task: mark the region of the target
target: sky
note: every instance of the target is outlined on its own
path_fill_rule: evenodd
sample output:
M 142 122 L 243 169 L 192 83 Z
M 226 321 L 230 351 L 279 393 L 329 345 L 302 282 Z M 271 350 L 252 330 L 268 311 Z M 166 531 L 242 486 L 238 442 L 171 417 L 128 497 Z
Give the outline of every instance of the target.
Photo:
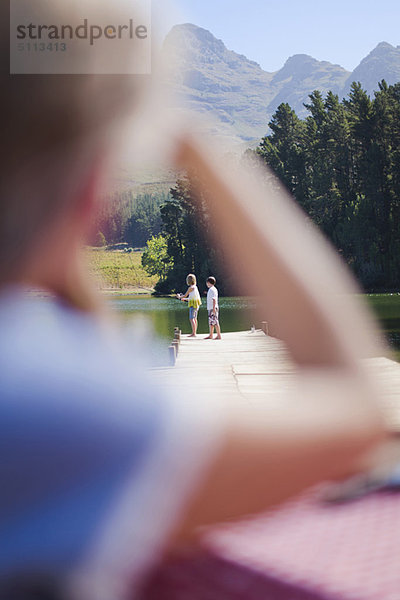
M 326 60 L 352 71 L 369 52 L 382 40 L 395 46 L 400 45 L 400 0 L 394 0 L 318 0 L 210 0 L 153 0 L 153 4 L 160 7 L 159 30 L 161 35 L 165 35 L 174 24 L 189 22 L 208 29 L 230 49 L 258 62 L 265 70 L 271 72 L 280 69 L 288 58 L 295 54 L 308 54 L 319 60 Z

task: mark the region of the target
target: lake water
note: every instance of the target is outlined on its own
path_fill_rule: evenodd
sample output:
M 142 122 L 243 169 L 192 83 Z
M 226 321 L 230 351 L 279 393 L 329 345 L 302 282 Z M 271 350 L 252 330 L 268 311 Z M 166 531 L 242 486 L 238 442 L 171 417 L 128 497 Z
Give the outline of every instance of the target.
M 389 344 L 393 350 L 395 359 L 400 362 L 400 293 L 394 294 L 372 294 L 366 295 L 367 301 L 376 315 L 383 331 Z
M 174 327 L 179 327 L 183 333 L 190 333 L 190 327 L 187 304 L 173 298 L 159 298 L 143 296 L 112 296 L 109 300 L 112 307 L 129 319 L 139 316 L 147 317 L 156 333 L 162 338 L 169 340 L 173 338 Z M 375 313 L 388 340 L 395 353 L 396 358 L 400 361 L 400 294 L 372 294 L 366 296 L 368 302 Z M 251 298 L 239 297 L 227 298 L 220 298 L 220 317 L 222 331 L 234 331 L 250 329 L 253 324 L 257 327 L 261 326 L 254 313 L 255 303 Z M 204 298 L 202 307 L 199 312 L 199 334 L 208 332 L 207 315 Z
M 175 327 L 179 327 L 183 333 L 190 333 L 191 329 L 188 317 L 188 304 L 173 298 L 159 298 L 143 296 L 117 296 L 109 299 L 112 307 L 122 313 L 128 318 L 138 316 L 143 316 L 148 318 L 157 334 L 163 338 L 172 339 Z M 236 331 L 248 329 L 255 323 L 254 311 L 255 305 L 253 300 L 249 298 L 226 298 L 219 298 L 221 317 L 221 326 L 224 331 Z M 203 304 L 199 311 L 199 322 L 198 333 L 208 333 L 208 321 L 206 307 L 206 299 L 204 299 Z

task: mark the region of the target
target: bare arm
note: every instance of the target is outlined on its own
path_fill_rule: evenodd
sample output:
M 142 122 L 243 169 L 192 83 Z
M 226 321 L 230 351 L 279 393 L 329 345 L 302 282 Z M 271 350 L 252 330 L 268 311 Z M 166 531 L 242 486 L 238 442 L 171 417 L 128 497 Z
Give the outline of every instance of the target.
M 364 306 L 351 295 L 359 292 L 352 279 L 323 239 L 306 221 L 305 217 L 283 191 L 262 188 L 256 178 L 238 170 L 225 170 L 223 162 L 212 156 L 209 148 L 204 149 L 197 141 L 185 140 L 181 145 L 179 158 L 180 166 L 195 170 L 199 176 L 195 182 L 204 181 L 208 190 L 202 190 L 218 232 L 219 243 L 223 244 L 233 273 L 238 273 L 245 290 L 259 297 L 261 319 L 268 318 L 281 338 L 285 341 L 293 357 L 300 366 L 350 367 L 362 355 L 372 355 L 384 352 L 378 341 L 380 336 Z
M 185 294 L 179 297 L 183 301 L 187 300 L 189 295 L 192 290 L 192 287 L 189 287 Z
M 178 540 L 191 535 L 198 526 L 262 510 L 319 481 L 337 477 L 357 469 L 360 458 L 384 436 L 383 427 L 374 389 L 358 362 L 361 356 L 383 353 L 374 326 L 367 312 L 352 294 L 355 290 L 352 282 L 331 251 L 315 232 L 307 229 L 303 215 L 293 207 L 284 194 L 266 193 L 259 184 L 235 174 L 224 175 L 222 163 L 217 162 L 195 142 L 186 139 L 181 145 L 177 164 L 194 170 L 207 185 L 208 206 L 232 267 L 239 272 L 248 290 L 259 297 L 260 315 L 269 320 L 286 344 L 301 373 L 297 397 L 273 410 L 258 411 L 232 406 L 227 417 L 225 436 L 211 469 L 197 491 L 176 534 Z
M 385 438 L 379 412 L 371 403 L 371 392 L 367 389 L 362 392 L 363 384 L 350 376 L 348 380 L 340 374 L 336 376 L 332 373 L 320 376 L 326 380 L 320 384 L 306 384 L 305 388 L 313 388 L 309 396 L 299 391 L 294 399 L 276 410 L 269 409 L 252 411 L 250 407 L 229 406 L 224 438 L 208 472 L 193 495 L 171 541 L 172 546 L 195 537 L 199 527 L 242 517 L 248 514 L 260 512 L 283 501 L 310 486 L 322 481 L 334 480 L 357 472 L 371 449 Z M 329 394 L 325 386 L 330 388 Z

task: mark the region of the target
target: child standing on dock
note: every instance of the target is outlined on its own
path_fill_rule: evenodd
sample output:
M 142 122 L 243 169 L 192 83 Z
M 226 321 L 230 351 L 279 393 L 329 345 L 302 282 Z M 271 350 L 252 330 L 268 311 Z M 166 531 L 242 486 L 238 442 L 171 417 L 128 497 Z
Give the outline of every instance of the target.
M 198 317 L 198 311 L 201 304 L 201 300 L 199 291 L 197 287 L 197 282 L 195 274 L 189 274 L 186 279 L 186 282 L 189 287 L 184 295 L 178 293 L 177 297 L 182 301 L 187 301 L 189 308 L 189 319 L 191 324 L 192 332 L 189 337 L 196 337 L 198 322 L 197 315 Z
M 217 335 L 216 339 L 221 339 L 221 333 L 219 321 L 219 314 L 218 291 L 216 287 L 215 288 L 216 280 L 213 276 L 207 278 L 206 284 L 208 288 L 207 299 L 207 305 L 209 328 L 209 335 L 204 339 L 213 339 L 214 331 L 214 326 L 216 329 Z

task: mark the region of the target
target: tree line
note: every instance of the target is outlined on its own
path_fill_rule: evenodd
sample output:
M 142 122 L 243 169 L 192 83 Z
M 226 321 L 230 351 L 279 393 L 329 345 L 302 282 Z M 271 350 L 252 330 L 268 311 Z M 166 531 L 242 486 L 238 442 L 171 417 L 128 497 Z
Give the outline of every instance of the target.
M 400 232 L 399 228 L 400 194 L 400 83 L 389 86 L 383 80 L 372 100 L 358 83 L 353 83 L 348 98 L 341 100 L 330 91 L 324 99 L 319 91 L 314 91 L 310 96 L 310 102 L 305 105 L 310 115 L 301 120 L 287 103 L 280 104 L 270 123 L 271 133 L 263 138 L 256 152 L 272 169 L 311 219 L 328 237 L 351 268 L 366 291 L 386 291 L 398 289 L 400 273 Z
M 162 230 L 162 221 L 160 208 L 168 198 L 168 192 L 144 193 L 135 195 L 132 190 L 118 191 L 113 195 L 103 199 L 93 227 L 94 233 L 93 245 L 100 246 L 112 245 L 125 242 L 132 247 L 144 247 L 149 239 L 160 234 Z
M 149 241 L 148 248 L 142 257 L 142 264 L 152 274 L 157 274 L 160 278 L 155 288 L 157 293 L 167 293 L 180 291 L 184 290 L 187 273 L 195 273 L 200 285 L 204 285 L 207 278 L 211 275 L 215 276 L 219 282 L 219 289 L 222 294 L 230 292 L 232 288 L 231 278 L 224 270 L 223 266 L 225 262 L 222 249 L 213 242 L 215 234 L 212 221 L 207 210 L 204 194 L 198 192 L 197 177 L 196 173 L 191 173 L 178 179 L 175 187 L 170 190 L 170 196 L 160 209 L 163 226 L 162 235 Z M 159 255 L 158 265 L 154 268 L 154 258 L 161 243 L 162 249 Z M 147 267 L 153 256 L 153 267 Z
M 383 81 L 371 99 L 359 83 L 353 83 L 348 97 L 341 100 L 330 91 L 324 98 L 318 90 L 312 93 L 306 106 L 308 115 L 302 120 L 286 102 L 278 107 L 269 124 L 269 133 L 262 138 L 257 149 L 246 151 L 242 159 L 247 169 L 254 158 L 267 164 L 305 212 L 305 218 L 311 219 L 332 242 L 366 291 L 389 291 L 398 289 L 400 273 L 400 83 L 389 86 Z M 98 222 L 98 230 L 109 243 L 125 241 L 134 246 L 148 246 L 143 258 L 143 267 L 160 278 L 155 290 L 161 293 L 181 291 L 187 273 L 194 272 L 201 281 L 211 274 L 219 278 L 222 294 L 234 291 L 231 275 L 225 272 L 223 251 L 212 242 L 215 237 L 204 198 L 196 192 L 196 174 L 180 177 L 169 193 L 145 194 L 134 197 L 130 191 L 120 194 L 105 209 Z

